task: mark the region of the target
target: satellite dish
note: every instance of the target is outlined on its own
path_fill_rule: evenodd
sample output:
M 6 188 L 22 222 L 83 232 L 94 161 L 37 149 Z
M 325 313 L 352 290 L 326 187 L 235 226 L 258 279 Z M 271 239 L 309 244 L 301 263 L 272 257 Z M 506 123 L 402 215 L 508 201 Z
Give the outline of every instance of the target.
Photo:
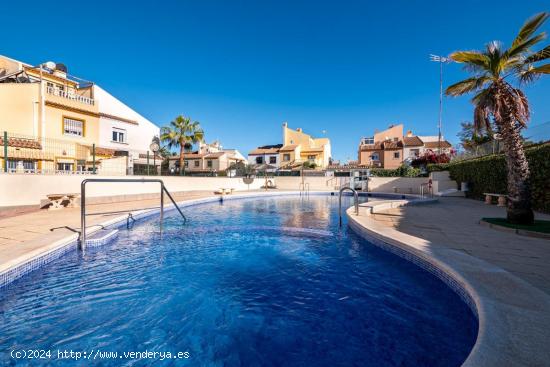
M 43 64 L 46 68 L 51 70 L 55 70 L 56 66 L 56 63 L 51 61 L 49 61 Z

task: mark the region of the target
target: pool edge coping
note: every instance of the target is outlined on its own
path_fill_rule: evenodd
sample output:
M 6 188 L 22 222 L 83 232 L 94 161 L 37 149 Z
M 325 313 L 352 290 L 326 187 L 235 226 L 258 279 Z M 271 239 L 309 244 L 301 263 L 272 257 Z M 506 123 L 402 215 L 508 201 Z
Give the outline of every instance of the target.
M 394 228 L 385 226 L 370 218 L 373 210 L 362 206 L 358 217 L 354 214 L 353 207 L 346 209 L 349 227 L 359 235 L 370 242 L 412 262 L 430 272 L 458 293 L 478 317 L 478 333 L 476 341 L 462 367 L 469 367 L 515 365 L 513 366 L 542 366 L 550 360 L 550 352 L 547 347 L 550 334 L 550 296 L 541 290 L 501 268 L 458 250 L 437 246 L 421 238 L 406 234 Z M 394 205 L 380 202 L 378 210 L 383 211 L 394 207 L 415 204 L 407 200 L 402 200 Z M 474 303 L 469 303 L 468 298 Z

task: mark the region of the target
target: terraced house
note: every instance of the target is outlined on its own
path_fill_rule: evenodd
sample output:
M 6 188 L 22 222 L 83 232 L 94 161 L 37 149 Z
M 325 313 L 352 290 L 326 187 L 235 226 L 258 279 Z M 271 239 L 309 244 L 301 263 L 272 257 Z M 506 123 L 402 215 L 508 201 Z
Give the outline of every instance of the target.
M 427 150 L 437 151 L 441 150 L 441 153 L 450 153 L 452 145 L 442 137 L 440 142 L 438 136 L 416 136 L 409 130 L 404 136 L 403 131 L 403 124 L 391 125 L 385 130 L 375 133 L 373 137 L 362 138 L 359 146 L 358 157 L 358 164 L 362 166 L 378 168 L 394 169 L 397 168 L 406 161 L 410 161 L 424 154 Z
M 0 159 L 2 170 L 8 172 L 73 174 L 90 172 L 94 169 L 97 173 L 122 174 L 132 173 L 133 168 L 145 160 L 139 156 L 147 152 L 152 137 L 159 134 L 159 128 L 94 83 L 69 75 L 65 65 L 51 62 L 34 66 L 0 55 L 0 132 L 2 136 L 2 153 Z
M 184 160 L 185 172 L 192 174 L 216 174 L 220 172 L 225 171 L 234 164 L 239 163 L 245 163 L 246 160 L 242 154 L 236 149 L 224 149 L 218 140 L 210 144 L 200 143 L 197 151 L 184 154 Z M 180 172 L 179 162 L 180 158 L 178 154 L 169 158 L 169 168 L 172 174 Z

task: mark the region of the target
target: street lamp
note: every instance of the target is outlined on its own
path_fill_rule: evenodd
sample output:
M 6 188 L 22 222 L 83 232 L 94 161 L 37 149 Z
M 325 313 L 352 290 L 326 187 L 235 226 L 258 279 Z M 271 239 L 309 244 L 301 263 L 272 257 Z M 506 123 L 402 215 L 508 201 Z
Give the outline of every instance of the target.
M 443 90 L 443 63 L 450 63 L 454 61 L 447 57 L 430 54 L 430 61 L 434 62 L 438 62 L 440 65 L 440 94 L 439 111 L 438 134 L 438 154 L 441 155 L 441 148 L 442 126 L 442 112 Z
M 158 172 L 156 168 L 156 157 L 157 153 L 160 149 L 160 145 L 155 141 L 153 141 L 150 145 L 149 149 L 153 152 L 154 168 L 156 175 L 158 175 Z

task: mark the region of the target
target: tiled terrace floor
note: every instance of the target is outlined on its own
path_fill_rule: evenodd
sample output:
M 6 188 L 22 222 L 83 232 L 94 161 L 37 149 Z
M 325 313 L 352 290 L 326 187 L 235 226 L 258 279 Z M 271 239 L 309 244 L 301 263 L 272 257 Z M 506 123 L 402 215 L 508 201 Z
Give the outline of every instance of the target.
M 525 280 L 536 287 L 550 294 L 550 240 L 538 238 L 532 238 L 496 230 L 477 224 L 482 217 L 505 217 L 505 209 L 494 205 L 490 206 L 486 205 L 482 202 L 463 198 L 440 198 L 439 203 L 424 205 L 402 207 L 388 210 L 374 215 L 374 219 L 380 223 L 392 227 L 401 232 L 430 241 L 432 246 L 442 246 L 458 250 L 496 265 Z M 550 215 L 537 214 L 537 218 L 550 220 Z

